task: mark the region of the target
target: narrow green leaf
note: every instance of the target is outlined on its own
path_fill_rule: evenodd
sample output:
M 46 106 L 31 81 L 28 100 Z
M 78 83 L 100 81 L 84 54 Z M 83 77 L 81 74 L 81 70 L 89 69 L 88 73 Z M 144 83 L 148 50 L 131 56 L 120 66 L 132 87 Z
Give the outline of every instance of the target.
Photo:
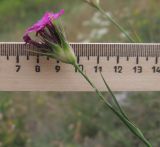
M 104 77 L 100 71 L 100 73 L 101 77 L 108 91 L 112 97 L 112 99 L 114 103 L 114 104 L 119 110 L 123 116 L 127 119 L 128 119 L 127 115 L 125 113 L 122 109 L 116 98 L 111 89 L 107 83 Z

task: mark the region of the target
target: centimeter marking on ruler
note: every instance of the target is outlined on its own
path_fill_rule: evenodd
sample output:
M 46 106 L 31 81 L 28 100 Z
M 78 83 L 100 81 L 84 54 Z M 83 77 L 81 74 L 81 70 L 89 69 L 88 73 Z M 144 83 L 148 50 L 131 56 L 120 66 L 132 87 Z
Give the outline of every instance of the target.
M 109 56 L 128 57 L 159 57 L 160 55 L 160 43 L 70 43 L 74 51 L 77 56 L 85 56 L 89 58 L 89 56 L 96 56 L 101 57 L 99 56 L 104 56 L 108 57 Z M 5 43 L 7 42 L 1 42 L 0 45 L 0 56 L 15 56 L 20 55 L 18 56 L 36 55 L 35 53 L 30 53 L 32 52 L 27 51 L 27 49 L 32 50 L 39 50 L 37 49 L 31 45 L 26 44 L 17 42 L 11 42 Z

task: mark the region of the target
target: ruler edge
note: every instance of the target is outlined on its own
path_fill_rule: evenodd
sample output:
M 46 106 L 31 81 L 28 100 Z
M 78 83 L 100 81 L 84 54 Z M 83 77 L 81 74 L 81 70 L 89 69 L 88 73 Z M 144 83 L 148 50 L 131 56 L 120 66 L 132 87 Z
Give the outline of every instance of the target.
M 106 55 L 103 55 L 107 53 L 103 53 L 100 55 L 99 53 L 96 55 L 96 52 L 94 47 L 93 50 L 87 51 L 93 54 L 91 55 L 90 56 L 121 56 L 119 55 L 121 54 L 113 55 L 115 51 L 116 50 L 113 50 L 113 52 L 109 49 L 114 49 L 114 46 L 113 48 L 114 44 L 116 46 L 120 46 L 118 45 L 122 46 L 118 49 L 117 47 L 117 50 L 120 50 L 120 52 L 123 52 L 122 48 L 123 46 L 126 47 L 133 47 L 131 46 L 135 47 L 133 48 L 134 50 L 133 51 L 134 53 L 126 55 L 125 57 L 129 56 L 133 56 L 135 57 L 135 53 L 137 53 L 139 53 L 141 57 L 142 55 L 143 57 L 146 53 L 143 54 L 136 49 L 134 49 L 137 45 L 138 49 L 140 46 L 145 47 L 145 49 L 149 47 L 150 46 L 152 52 L 152 49 L 158 47 L 159 51 L 160 49 L 160 43 L 107 43 L 109 42 L 105 43 L 104 42 L 100 43 L 102 42 L 88 43 L 74 42 L 70 42 L 71 47 L 72 46 L 81 45 L 87 46 L 85 45 L 96 45 L 100 46 L 101 49 L 101 45 L 105 45 L 108 46 L 108 50 L 110 53 Z M 20 46 L 25 47 L 26 43 L 24 42 L 0 42 L 0 46 L 7 45 L 17 45 L 18 48 L 18 45 L 22 45 Z M 87 55 L 84 55 L 83 54 L 83 48 L 81 53 L 80 49 L 79 51 L 80 48 L 75 49 L 74 47 L 73 49 L 77 57 L 78 56 L 89 56 L 88 53 L 85 54 Z M 160 52 L 157 54 L 156 55 L 153 51 L 154 54 L 151 55 L 151 57 L 155 57 L 160 56 Z M 29 45 L 29 49 L 30 47 L 32 48 L 36 48 L 32 45 L 28 44 L 26 45 Z M 112 48 L 109 47 L 111 44 Z M 102 52 L 104 52 L 103 49 L 102 47 Z M 137 54 L 136 56 L 140 56 L 138 54 Z M 36 53 L 34 56 L 37 55 Z M 37 47 L 36 49 L 38 49 Z M 94 53 L 95 55 L 93 55 Z M 13 56 L 15 56 L 14 54 Z
M 110 45 L 115 44 L 119 45 L 117 44 L 123 45 L 121 44 L 125 45 L 123 44 L 130 45 L 128 44 L 135 45 L 160 45 L 160 43 L 120 43 L 116 42 L 118 43 L 108 42 L 104 43 L 106 42 L 92 42 L 94 43 L 86 42 L 87 43 L 83 42 L 69 42 L 69 44 L 112 44 Z M 21 45 L 25 44 L 24 45 L 27 43 L 23 42 L 0 42 L 0 44 L 23 44 Z

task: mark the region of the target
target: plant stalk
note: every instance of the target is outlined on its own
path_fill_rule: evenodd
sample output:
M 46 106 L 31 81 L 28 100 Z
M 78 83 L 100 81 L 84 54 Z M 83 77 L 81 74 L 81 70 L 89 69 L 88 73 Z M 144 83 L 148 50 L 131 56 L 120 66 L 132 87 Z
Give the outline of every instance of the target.
M 120 119 L 129 129 L 132 133 L 136 136 L 148 147 L 152 147 L 152 146 L 149 141 L 145 138 L 140 130 L 132 123 L 118 111 L 107 101 L 106 100 L 102 94 L 91 81 L 88 77 L 88 76 L 84 74 L 82 70 L 80 69 L 78 64 L 77 63 L 73 65 L 86 80 L 92 87 L 96 92 L 99 97 L 110 110 L 116 114 L 119 119 L 120 117 Z
M 127 38 L 133 43 L 137 43 L 136 42 L 126 31 L 121 25 L 119 25 L 117 21 L 107 14 L 106 13 L 100 6 L 95 6 L 96 9 L 103 15 L 108 19 L 109 19 L 109 21 L 115 25 L 126 37 Z

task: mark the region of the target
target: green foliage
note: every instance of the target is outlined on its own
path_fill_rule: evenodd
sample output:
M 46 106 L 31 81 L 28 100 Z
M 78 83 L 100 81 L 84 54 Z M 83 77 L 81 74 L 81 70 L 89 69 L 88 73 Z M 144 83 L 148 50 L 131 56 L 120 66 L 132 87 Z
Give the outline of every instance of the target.
M 51 11 L 55 12 L 58 11 L 63 8 L 68 12 L 70 11 L 70 8 L 69 8 L 71 0 L 67 0 L 67 2 L 64 0 L 61 1 L 61 2 L 58 0 L 51 1 L 51 0 L 28 0 L 9 0 L 5 1 L 0 1 L 0 32 L 6 34 L 7 32 L 10 36 L 11 34 L 10 33 L 14 32 L 16 28 L 16 30 L 23 28 L 23 33 L 26 27 L 31 25 L 36 21 L 47 11 Z M 72 4 L 73 6 L 77 4 L 77 1 L 72 2 Z
M 29 147 L 41 147 L 45 146 L 50 147 L 54 146 L 57 147 L 61 146 L 76 147 L 84 147 L 89 146 L 96 147 L 99 145 L 103 147 L 108 146 L 124 147 L 133 146 L 139 146 L 143 147 L 143 144 L 128 131 L 128 130 L 119 120 L 116 116 L 113 116 L 113 114 L 101 104 L 97 98 L 96 94 L 92 93 L 44 93 L 19 93 L 21 92 L 15 94 L 11 93 L 4 92 L 0 94 L 0 104 L 3 105 L 3 110 L 5 110 L 3 114 L 3 119 L 1 119 L 0 136 L 0 141 L 3 145 L 5 147 L 13 146 L 14 147 L 24 146 Z M 123 102 L 124 104 L 123 108 L 124 108 L 130 117 L 130 119 L 136 123 L 143 131 L 144 135 L 152 142 L 153 146 L 158 147 L 160 142 L 159 141 L 159 129 L 160 123 L 159 119 L 160 109 L 159 93 L 147 92 L 149 93 L 129 93 L 128 98 Z M 13 125 L 16 126 L 13 130 Z M 1 98 L 4 97 L 6 101 Z
M 138 9 L 133 10 L 133 19 L 134 23 L 133 24 L 134 28 L 138 33 L 145 43 L 146 42 L 159 42 L 160 38 L 160 28 L 159 30 L 160 22 L 160 14 L 158 10 L 158 3 L 156 7 L 156 4 L 153 10 L 153 7 L 150 7 L 147 9 L 138 10 Z M 154 1 L 151 2 L 154 3 Z
M 0 95 L 0 145 L 4 147 L 11 147 L 9 146 L 16 147 L 20 147 L 25 146 L 25 145 L 27 141 L 27 136 L 25 132 L 24 129 L 23 117 L 21 116 L 17 116 L 14 111 L 15 111 L 13 107 L 13 103 L 11 93 L 9 93 L 1 92 Z M 24 132 L 22 132 L 23 130 Z

